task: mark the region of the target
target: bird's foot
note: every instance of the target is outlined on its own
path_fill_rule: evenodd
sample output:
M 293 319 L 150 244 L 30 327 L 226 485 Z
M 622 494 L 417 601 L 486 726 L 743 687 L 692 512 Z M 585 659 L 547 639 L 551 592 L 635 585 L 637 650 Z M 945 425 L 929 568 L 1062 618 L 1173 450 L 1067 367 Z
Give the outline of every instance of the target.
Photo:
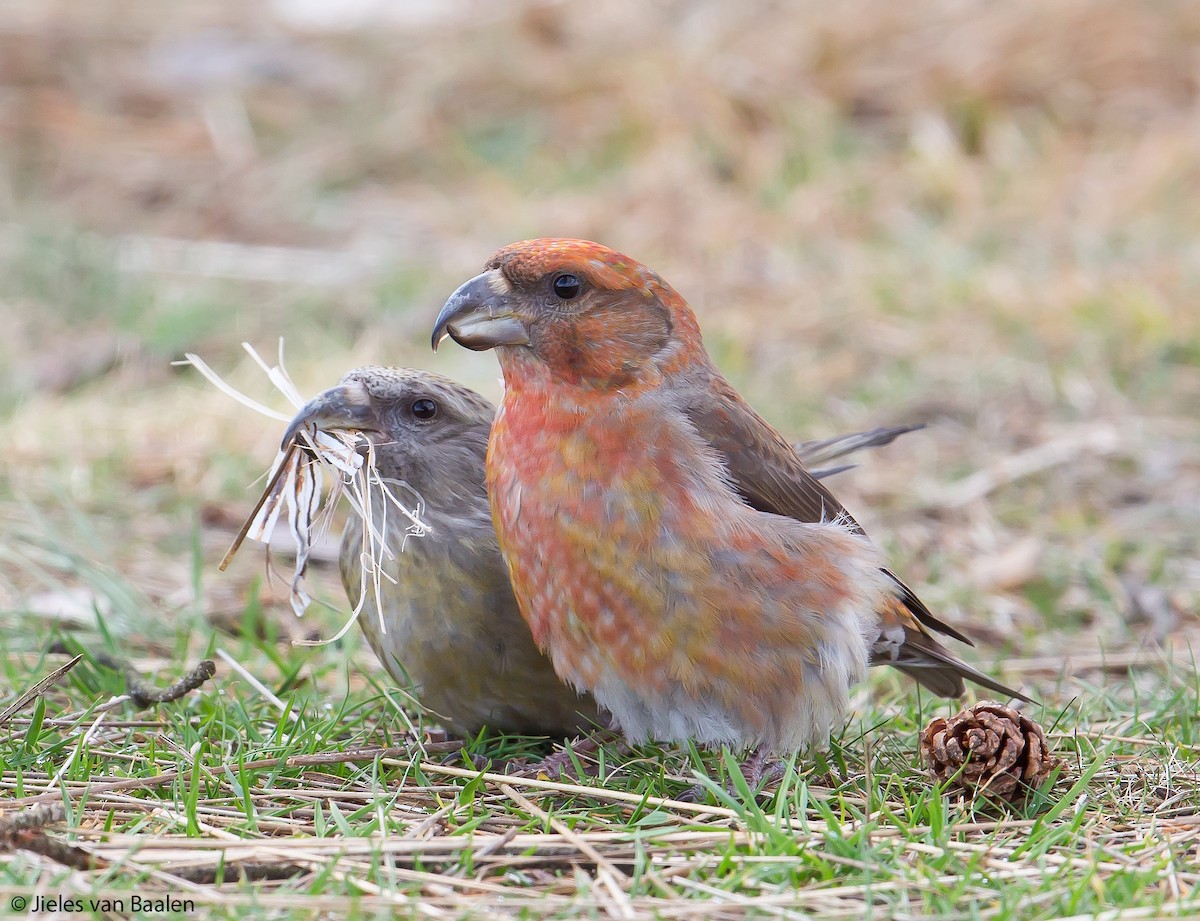
M 628 753 L 629 747 L 619 735 L 609 730 L 602 730 L 579 739 L 566 743 L 562 751 L 556 752 L 539 761 L 524 764 L 519 769 L 508 772 L 527 777 L 535 777 L 543 775 L 554 779 L 564 775 L 570 779 L 576 779 L 580 776 L 592 776 L 591 763 L 585 759 L 596 754 L 603 745 L 613 742 L 618 756 Z
M 763 749 L 756 749 L 739 765 L 747 785 L 753 793 L 780 780 L 786 771 L 786 764 L 770 752 Z
M 487 771 L 493 764 L 492 760 L 483 755 L 476 752 L 469 753 L 460 751 L 447 756 L 443 759 L 442 764 L 449 766 L 460 766 L 465 757 L 474 769 L 480 771 Z
M 755 749 L 739 766 L 746 785 L 754 796 L 781 779 L 786 772 L 786 763 L 763 749 Z M 703 801 L 710 790 L 704 785 L 698 783 L 689 788 L 676 798 L 683 802 L 699 803 Z M 737 799 L 740 794 L 740 785 L 731 777 L 725 784 L 725 791 L 732 798 Z

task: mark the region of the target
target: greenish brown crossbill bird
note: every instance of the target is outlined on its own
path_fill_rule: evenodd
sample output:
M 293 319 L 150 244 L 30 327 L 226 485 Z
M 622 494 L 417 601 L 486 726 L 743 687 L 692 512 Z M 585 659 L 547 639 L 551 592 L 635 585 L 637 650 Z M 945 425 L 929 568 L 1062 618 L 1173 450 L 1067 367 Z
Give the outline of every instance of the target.
M 592 693 L 630 741 L 695 741 L 783 754 L 824 738 L 847 715 L 850 690 L 871 664 L 892 664 L 942 696 L 963 694 L 963 677 L 1006 695 L 1023 697 L 949 653 L 930 631 L 967 638 L 935 617 L 887 565 L 852 515 L 807 469 L 800 455 L 731 386 L 708 357 L 692 308 L 657 273 L 627 256 L 586 240 L 543 239 L 509 245 L 450 297 L 434 324 L 434 347 L 447 335 L 472 350 L 496 349 L 506 385 L 487 456 L 487 488 L 502 552 L 521 613 L 565 684 Z
M 594 698 L 563 683 L 535 643 L 514 598 L 493 525 L 485 487 L 485 457 L 495 406 L 478 394 L 444 377 L 421 370 L 369 367 L 347 372 L 338 385 L 314 397 L 294 418 L 283 441 L 287 444 L 303 429 L 360 431 L 373 442 L 378 473 L 386 480 L 403 481 L 423 500 L 422 518 L 432 527 L 426 535 L 404 539 L 408 521 L 393 513 L 386 524 L 394 557 L 384 561 L 379 606 L 369 589 L 364 600 L 360 570 L 364 531 L 356 518 L 347 523 L 340 549 L 341 578 L 352 607 L 364 603 L 358 619 L 371 647 L 396 682 L 411 688 L 422 703 L 456 736 L 473 736 L 485 727 L 498 732 L 563 738 L 608 725 Z M 882 429 L 799 445 L 798 450 L 814 463 L 830 463 L 863 448 L 885 444 L 912 427 Z

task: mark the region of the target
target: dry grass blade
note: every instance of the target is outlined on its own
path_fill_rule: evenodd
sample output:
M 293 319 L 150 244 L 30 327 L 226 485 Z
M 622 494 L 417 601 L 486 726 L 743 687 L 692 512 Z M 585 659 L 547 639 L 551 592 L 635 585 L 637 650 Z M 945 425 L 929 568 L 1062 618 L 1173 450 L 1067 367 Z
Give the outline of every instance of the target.
M 280 481 L 286 473 L 291 462 L 291 455 L 297 450 L 294 442 L 283 455 L 282 462 L 276 463 L 267 484 L 249 515 L 245 520 L 235 538 L 220 563 L 218 569 L 224 572 L 250 532 L 262 509 L 269 499 L 277 495 Z
M 303 615 L 313 600 L 302 585 L 315 533 L 328 524 L 329 511 L 344 494 L 358 517 L 364 532 L 360 600 L 338 632 L 327 640 L 302 641 L 305 645 L 332 642 L 344 636 L 362 611 L 369 587 L 379 610 L 383 579 L 390 579 L 382 564 L 395 556 L 387 541 L 386 515 L 392 507 L 410 522 L 404 536 L 423 536 L 431 529 L 422 519 L 423 503 L 417 495 L 412 509 L 399 498 L 394 487 L 406 485 L 379 475 L 373 444 L 361 433 L 346 430 L 326 431 L 304 426 L 276 454 L 264 489 L 221 562 L 220 569 L 224 571 L 246 538 L 268 544 L 280 518 L 284 516 L 297 550 L 290 587 L 291 606 L 298 617 Z M 280 339 L 278 364 L 270 367 L 247 342 L 243 347 L 280 393 L 299 410 L 305 401 L 286 372 L 283 357 L 283 343 Z M 244 405 L 272 419 L 292 422 L 233 388 L 196 354 L 187 352 L 185 360 L 222 391 Z M 325 469 L 335 474 L 328 498 L 323 501 Z
M 83 657 L 80 653 L 63 665 L 56 669 L 39 681 L 0 712 L 0 728 L 15 714 L 31 701 L 55 685 L 73 669 Z

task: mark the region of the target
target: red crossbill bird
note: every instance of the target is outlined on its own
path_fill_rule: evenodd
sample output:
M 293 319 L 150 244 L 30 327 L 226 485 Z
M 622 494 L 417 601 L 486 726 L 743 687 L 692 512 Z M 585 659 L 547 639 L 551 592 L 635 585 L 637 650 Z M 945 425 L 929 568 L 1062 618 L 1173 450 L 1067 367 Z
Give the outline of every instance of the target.
M 521 613 L 565 683 L 592 693 L 632 742 L 688 740 L 785 753 L 822 738 L 847 715 L 850 688 L 864 677 L 867 664 L 892 664 L 941 696 L 961 695 L 964 677 L 1005 695 L 1022 696 L 961 661 L 932 637 L 931 631 L 969 640 L 936 617 L 888 567 L 855 519 L 808 470 L 793 447 L 740 396 L 710 361 L 691 307 L 655 271 L 601 245 L 587 241 L 542 239 L 508 245 L 450 297 L 434 324 L 434 347 L 447 335 L 471 350 L 496 349 L 505 382 L 504 398 L 493 425 L 486 462 L 488 493 L 500 547 Z
M 405 541 L 406 522 L 393 512 L 383 524 L 395 556 L 384 561 L 380 597 L 368 590 L 364 600 L 360 575 L 363 529 L 355 518 L 346 525 L 340 548 L 341 578 L 352 607 L 364 602 L 359 621 L 371 647 L 397 683 L 414 689 L 419 700 L 455 734 L 472 737 L 485 727 L 504 733 L 569 737 L 607 723 L 590 694 L 579 692 L 559 681 L 548 659 L 540 652 L 520 614 L 497 543 L 485 490 L 484 456 L 495 407 L 482 396 L 442 376 L 419 370 L 370 367 L 348 372 L 336 386 L 314 397 L 294 418 L 283 441 L 287 444 L 302 430 L 357 430 L 372 441 L 378 473 L 386 480 L 403 481 L 421 497 L 430 533 Z M 860 449 L 887 443 L 909 428 L 890 428 L 803 444 L 796 449 L 815 463 L 830 463 Z

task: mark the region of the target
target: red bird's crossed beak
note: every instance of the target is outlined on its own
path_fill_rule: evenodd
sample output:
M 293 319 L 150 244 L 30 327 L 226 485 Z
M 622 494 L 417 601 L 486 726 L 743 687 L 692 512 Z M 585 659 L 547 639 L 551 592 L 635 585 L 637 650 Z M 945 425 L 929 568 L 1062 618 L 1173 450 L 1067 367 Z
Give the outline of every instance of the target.
M 461 345 L 472 350 L 480 351 L 502 346 L 529 345 L 530 339 L 524 320 L 515 310 L 512 301 L 510 285 L 499 269 L 493 269 L 479 275 L 460 286 L 450 297 L 438 315 L 432 335 L 432 347 L 436 351 L 442 340 L 448 335 Z

